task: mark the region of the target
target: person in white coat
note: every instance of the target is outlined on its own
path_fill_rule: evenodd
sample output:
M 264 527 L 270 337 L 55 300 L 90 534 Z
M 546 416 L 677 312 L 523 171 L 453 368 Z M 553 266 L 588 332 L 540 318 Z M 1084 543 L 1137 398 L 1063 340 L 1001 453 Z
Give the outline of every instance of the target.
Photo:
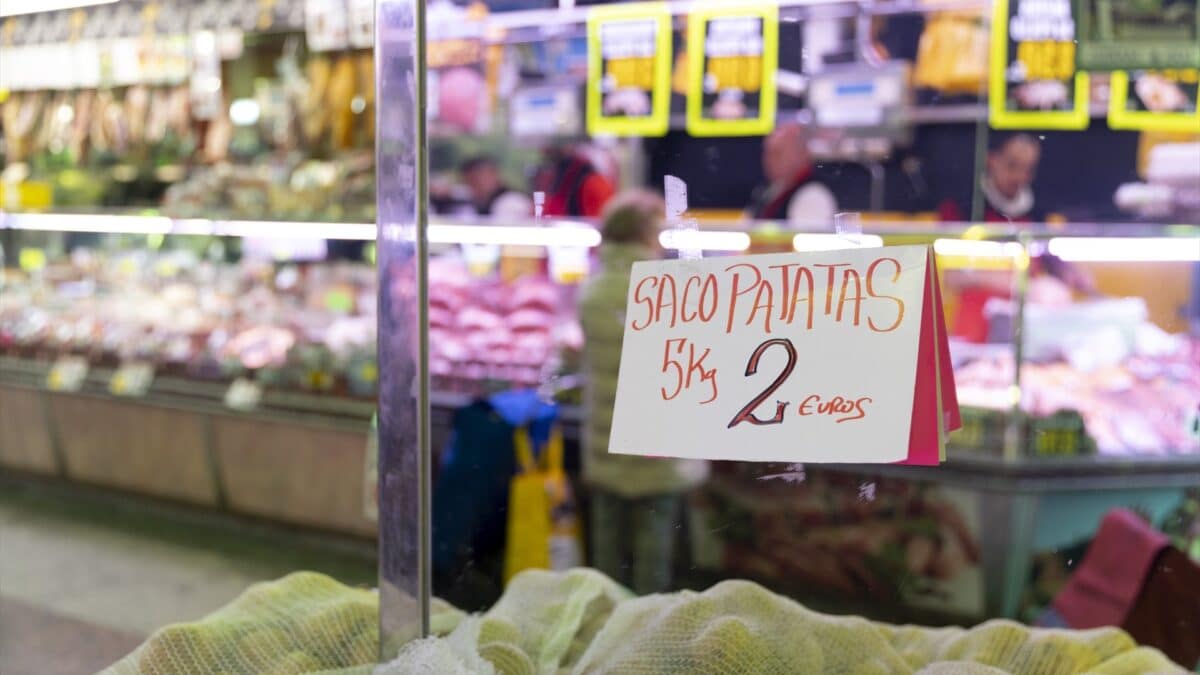
M 757 220 L 769 220 L 784 221 L 793 226 L 825 226 L 831 223 L 837 210 L 836 200 L 831 190 L 814 176 L 813 163 L 807 145 L 807 135 L 803 127 L 796 123 L 785 123 L 777 128 L 764 139 L 762 164 L 767 184 L 756 191 L 747 212 L 748 217 Z

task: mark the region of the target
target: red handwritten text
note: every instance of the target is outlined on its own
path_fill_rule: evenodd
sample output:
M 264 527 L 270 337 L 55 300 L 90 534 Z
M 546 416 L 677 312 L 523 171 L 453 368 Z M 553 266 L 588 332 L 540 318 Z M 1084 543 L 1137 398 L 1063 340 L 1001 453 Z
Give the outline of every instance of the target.
M 678 280 L 671 272 L 635 279 L 630 327 L 637 332 L 656 324 L 674 328 L 680 325 L 721 321 L 726 333 L 731 333 L 739 326 L 754 326 L 769 334 L 780 328 L 798 324 L 811 331 L 819 318 L 827 322 L 861 326 L 879 334 L 894 331 L 902 324 L 905 314 L 904 301 L 895 293 L 903 270 L 897 258 L 881 256 L 862 269 L 850 263 L 818 264 L 807 265 L 794 263 L 765 266 L 742 262 L 731 265 L 720 274 L 694 274 Z

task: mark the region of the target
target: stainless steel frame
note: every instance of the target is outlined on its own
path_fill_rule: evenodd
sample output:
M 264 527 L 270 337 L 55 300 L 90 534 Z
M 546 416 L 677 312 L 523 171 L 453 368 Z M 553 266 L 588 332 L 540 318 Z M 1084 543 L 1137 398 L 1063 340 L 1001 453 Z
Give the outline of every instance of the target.
M 405 642 L 428 634 L 431 587 L 431 460 L 428 358 L 428 283 L 426 101 L 425 0 L 380 0 L 376 3 L 377 171 L 379 302 L 379 525 L 380 659 L 392 660 Z

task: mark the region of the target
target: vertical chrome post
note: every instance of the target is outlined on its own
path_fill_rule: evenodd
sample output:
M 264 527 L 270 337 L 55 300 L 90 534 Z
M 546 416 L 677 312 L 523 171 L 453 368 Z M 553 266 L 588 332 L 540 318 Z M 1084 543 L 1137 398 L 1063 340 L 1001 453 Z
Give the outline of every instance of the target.
M 376 146 L 379 299 L 378 316 L 379 411 L 379 534 L 380 658 L 392 660 L 403 644 L 428 634 L 431 585 L 431 471 L 428 357 L 427 191 L 425 0 L 376 0 L 376 53 L 377 119 Z

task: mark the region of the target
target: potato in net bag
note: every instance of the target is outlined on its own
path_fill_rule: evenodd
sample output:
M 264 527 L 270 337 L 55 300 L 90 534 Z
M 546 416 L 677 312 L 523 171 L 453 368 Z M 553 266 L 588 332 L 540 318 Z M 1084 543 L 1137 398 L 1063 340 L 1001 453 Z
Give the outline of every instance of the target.
M 991 621 L 972 629 L 899 626 L 875 623 L 862 618 L 824 615 L 748 581 L 725 581 L 700 594 L 689 591 L 635 598 L 595 572 L 577 570 L 567 573 L 529 572 L 516 577 L 495 609 L 481 616 L 463 621 L 449 637 L 420 640 L 406 646 L 399 658 L 376 671 L 380 675 L 410 675 L 433 673 L 528 675 L 587 675 L 605 673 L 628 675 L 710 674 L 965 675 L 1039 674 L 1142 675 L 1146 673 L 1184 673 L 1157 650 L 1137 647 L 1127 633 L 1115 628 L 1080 631 L 1029 628 L 1010 621 Z
M 100 675 L 297 675 L 301 674 L 354 675 L 370 673 L 378 657 L 378 594 L 372 590 L 351 588 L 319 573 L 297 572 L 276 581 L 255 584 L 228 605 L 197 622 L 167 626 L 156 632 L 127 657 L 103 671 Z M 434 602 L 435 626 L 450 631 L 462 615 L 442 601 Z

